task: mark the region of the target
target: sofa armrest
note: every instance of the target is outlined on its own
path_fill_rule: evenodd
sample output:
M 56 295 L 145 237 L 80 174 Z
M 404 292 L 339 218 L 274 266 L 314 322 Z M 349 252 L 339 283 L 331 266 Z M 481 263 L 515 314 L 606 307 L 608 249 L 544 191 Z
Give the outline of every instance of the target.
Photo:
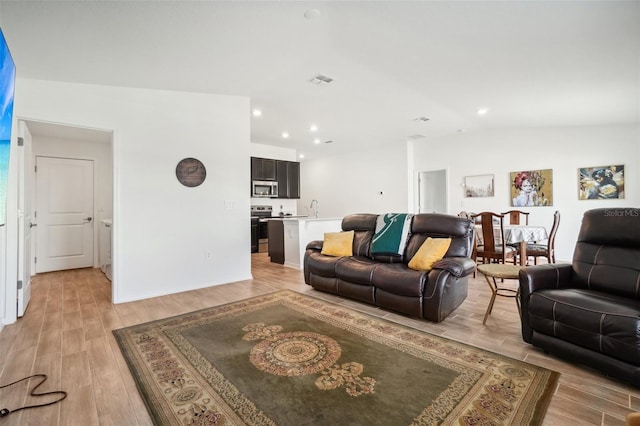
M 527 267 L 520 270 L 519 274 L 520 288 L 521 295 L 528 297 L 535 291 L 543 289 L 560 288 L 569 287 L 572 279 L 573 271 L 571 264 L 545 264 Z
M 476 267 L 476 263 L 472 259 L 465 257 L 448 257 L 442 259 L 438 261 L 433 265 L 433 269 L 440 269 L 449 271 L 453 275 L 458 278 L 469 275 L 474 271 Z
M 532 338 L 533 330 L 529 325 L 528 318 L 528 303 L 532 294 L 538 290 L 570 287 L 573 274 L 573 269 L 571 264 L 544 264 L 524 268 L 519 271 L 519 281 L 521 313 L 521 319 L 523 340 L 530 343 Z
M 323 240 L 316 240 L 309 242 L 306 247 L 306 250 L 314 250 L 321 251 L 323 247 Z

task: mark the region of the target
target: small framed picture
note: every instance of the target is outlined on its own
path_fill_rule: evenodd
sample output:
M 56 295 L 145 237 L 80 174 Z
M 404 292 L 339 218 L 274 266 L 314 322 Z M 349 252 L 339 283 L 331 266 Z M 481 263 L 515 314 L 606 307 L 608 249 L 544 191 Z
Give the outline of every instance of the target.
M 464 177 L 464 197 L 494 197 L 494 174 L 489 174 L 485 175 L 468 176 Z
M 592 199 L 596 200 L 617 199 L 624 199 L 624 165 L 607 165 L 609 166 L 587 167 L 579 169 L 578 186 L 578 194 L 579 200 L 585 200 Z
M 536 170 L 513 172 L 510 173 L 511 190 L 511 206 L 516 207 L 553 206 L 553 193 L 552 188 L 553 184 L 552 173 L 552 169 L 545 169 L 543 170 Z

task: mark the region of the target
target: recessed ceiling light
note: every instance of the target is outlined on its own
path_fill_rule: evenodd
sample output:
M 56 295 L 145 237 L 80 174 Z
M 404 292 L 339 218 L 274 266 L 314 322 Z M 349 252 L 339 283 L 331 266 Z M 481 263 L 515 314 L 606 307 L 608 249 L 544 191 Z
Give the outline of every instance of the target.
M 286 139 L 287 138 L 289 138 L 289 133 L 285 131 L 285 132 L 282 133 L 282 137 Z
M 262 111 L 258 109 L 253 109 L 252 113 L 254 117 L 260 117 L 262 115 Z
M 312 132 L 316 132 L 318 129 L 317 125 L 313 124 L 310 127 L 310 131 Z
M 304 158 L 304 154 L 299 154 L 299 158 L 302 158 L 300 159 Z
M 320 144 L 320 142 L 321 142 L 319 138 L 315 138 L 314 141 L 315 144 Z
M 488 108 L 481 108 L 477 110 L 477 114 L 481 116 L 482 116 L 487 114 L 489 110 Z

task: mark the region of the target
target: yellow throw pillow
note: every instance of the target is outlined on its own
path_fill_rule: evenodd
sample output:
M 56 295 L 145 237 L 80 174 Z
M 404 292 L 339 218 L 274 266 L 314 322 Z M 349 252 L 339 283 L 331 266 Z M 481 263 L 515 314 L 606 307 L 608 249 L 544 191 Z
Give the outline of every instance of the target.
M 346 232 L 325 233 L 324 238 L 323 247 L 321 253 L 325 255 L 336 256 L 352 256 L 353 250 L 353 245 L 354 231 L 348 231 Z
M 449 248 L 451 242 L 451 238 L 434 238 L 428 237 L 423 243 L 419 249 L 409 262 L 408 267 L 415 270 L 419 270 L 430 271 L 435 263 L 443 258 Z

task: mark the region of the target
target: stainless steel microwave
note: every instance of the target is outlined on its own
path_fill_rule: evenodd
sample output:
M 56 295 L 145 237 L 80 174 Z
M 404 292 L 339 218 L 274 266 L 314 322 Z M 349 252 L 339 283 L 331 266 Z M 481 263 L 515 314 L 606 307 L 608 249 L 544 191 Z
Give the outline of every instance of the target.
M 252 197 L 272 198 L 276 198 L 278 195 L 278 183 L 275 181 L 258 181 L 254 180 L 252 183 Z

